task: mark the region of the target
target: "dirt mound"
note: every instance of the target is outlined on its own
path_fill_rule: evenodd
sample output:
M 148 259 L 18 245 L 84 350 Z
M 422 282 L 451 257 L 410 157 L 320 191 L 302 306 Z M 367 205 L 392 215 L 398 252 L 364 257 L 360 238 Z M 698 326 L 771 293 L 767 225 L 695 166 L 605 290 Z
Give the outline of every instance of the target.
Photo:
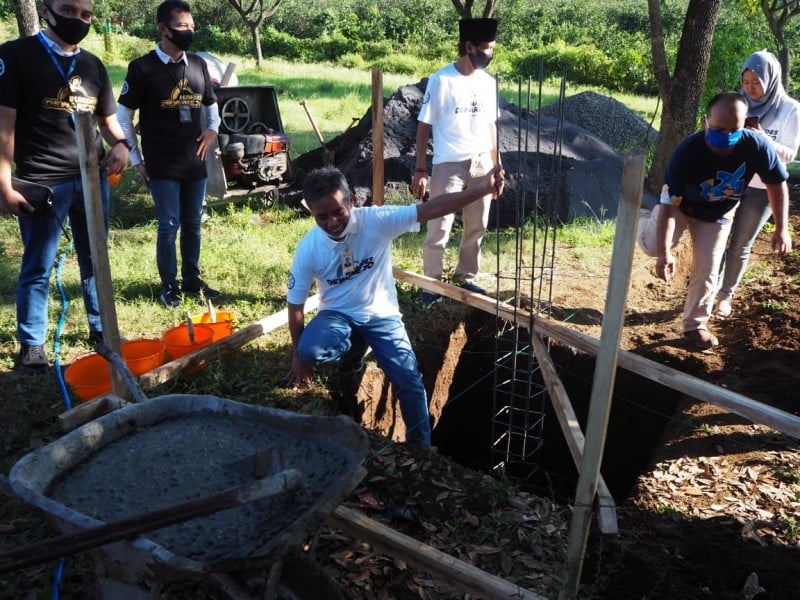
M 562 124 L 556 117 L 558 106 L 548 107 L 536 114 L 501 99 L 498 120 L 498 143 L 507 175 L 505 201 L 491 218 L 490 226 L 513 226 L 520 213 L 516 206 L 522 203 L 524 217 L 530 217 L 536 209 L 567 223 L 579 217 L 612 218 L 616 216 L 623 159 L 613 148 L 630 146 L 643 139 L 649 127 L 640 117 L 612 98 L 593 93 L 584 93 L 568 99 L 564 102 L 565 120 Z M 386 190 L 407 189 L 415 167 L 417 118 L 427 82 L 424 78 L 418 83 L 401 87 L 384 104 L 384 173 Z M 357 125 L 326 144 L 335 154 L 335 165 L 344 172 L 353 187 L 359 205 L 371 204 L 372 186 L 372 114 L 368 110 Z M 295 177 L 299 184 L 307 172 L 323 164 L 323 150 L 318 148 L 297 158 L 293 163 Z M 432 148 L 430 142 L 427 150 L 429 167 L 431 166 Z

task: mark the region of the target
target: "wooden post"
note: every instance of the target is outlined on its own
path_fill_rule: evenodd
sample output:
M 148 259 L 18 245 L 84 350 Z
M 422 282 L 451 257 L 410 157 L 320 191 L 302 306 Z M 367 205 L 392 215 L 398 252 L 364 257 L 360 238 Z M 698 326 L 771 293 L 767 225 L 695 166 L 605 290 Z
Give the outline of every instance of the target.
M 635 237 L 643 186 L 646 151 L 642 148 L 635 148 L 627 156 L 623 167 L 622 184 L 600 342 L 597 356 L 590 402 L 585 444 L 570 527 L 563 580 L 564 584 L 558 600 L 573 600 L 577 596 L 586 544 L 588 537 L 592 505 L 597 489 L 598 479 L 605 440 L 620 347 L 621 335 L 635 247 Z
M 383 118 L 384 106 L 382 73 L 381 69 L 372 69 L 372 132 L 373 154 L 373 205 L 379 206 L 384 204 L 384 123 Z
M 84 202 L 93 269 L 105 344 L 114 352 L 121 355 L 121 347 L 108 254 L 106 227 L 102 205 L 98 159 L 96 150 L 95 123 L 93 116 L 86 112 L 74 113 L 80 164 Z M 111 373 L 112 389 L 115 395 L 124 398 L 128 398 L 128 392 L 121 377 L 109 366 Z

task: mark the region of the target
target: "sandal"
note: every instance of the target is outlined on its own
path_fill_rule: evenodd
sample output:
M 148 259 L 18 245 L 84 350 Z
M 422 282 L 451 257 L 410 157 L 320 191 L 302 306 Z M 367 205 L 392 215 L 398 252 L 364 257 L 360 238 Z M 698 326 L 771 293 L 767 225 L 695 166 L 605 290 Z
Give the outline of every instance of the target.
M 731 300 L 718 300 L 714 310 L 714 315 L 722 318 L 726 318 L 731 316 L 732 312 Z

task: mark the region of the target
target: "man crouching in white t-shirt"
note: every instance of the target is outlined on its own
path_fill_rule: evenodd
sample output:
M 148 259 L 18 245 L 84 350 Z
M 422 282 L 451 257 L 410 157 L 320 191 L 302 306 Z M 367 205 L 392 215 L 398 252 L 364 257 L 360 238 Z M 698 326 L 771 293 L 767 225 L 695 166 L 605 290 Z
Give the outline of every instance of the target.
M 429 448 L 431 434 L 426 392 L 416 358 L 400 313 L 392 270 L 391 249 L 393 239 L 404 233 L 419 230 L 419 223 L 451 213 L 486 195 L 498 196 L 502 192 L 504 172 L 498 165 L 466 190 L 441 195 L 423 204 L 404 206 L 375 206 L 351 208 L 352 194 L 346 179 L 337 168 L 322 168 L 306 176 L 303 188 L 305 200 L 317 224 L 298 244 L 288 281 L 288 321 L 294 352 L 288 384 L 309 386 L 314 368 L 325 363 L 358 364 L 369 346 L 379 365 L 394 388 L 406 428 L 406 442 L 423 449 Z M 304 324 L 304 307 L 313 281 L 315 279 L 320 300 L 317 314 L 308 324 Z

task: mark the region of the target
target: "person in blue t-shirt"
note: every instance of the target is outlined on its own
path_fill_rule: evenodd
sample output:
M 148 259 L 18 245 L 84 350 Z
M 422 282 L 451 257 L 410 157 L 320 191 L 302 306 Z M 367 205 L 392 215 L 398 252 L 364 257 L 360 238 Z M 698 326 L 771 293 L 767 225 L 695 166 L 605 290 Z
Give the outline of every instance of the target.
M 707 328 L 715 297 L 720 265 L 733 219 L 743 194 L 754 174 L 758 174 L 765 185 L 775 224 L 771 242 L 774 250 L 783 256 L 791 250 L 791 240 L 788 228 L 788 174 L 773 145 L 766 137 L 744 128 L 748 107 L 746 99 L 738 92 L 723 92 L 713 97 L 708 104 L 703 129 L 686 138 L 675 150 L 669 160 L 659 203 L 651 212 L 640 217 L 638 236 L 639 245 L 646 254 L 656 257 L 656 276 L 668 282 L 676 272 L 676 260 L 670 249 L 676 246 L 683 232 L 688 229 L 692 241 L 693 255 L 682 326 L 684 338 L 700 350 L 718 346 L 718 340 Z

